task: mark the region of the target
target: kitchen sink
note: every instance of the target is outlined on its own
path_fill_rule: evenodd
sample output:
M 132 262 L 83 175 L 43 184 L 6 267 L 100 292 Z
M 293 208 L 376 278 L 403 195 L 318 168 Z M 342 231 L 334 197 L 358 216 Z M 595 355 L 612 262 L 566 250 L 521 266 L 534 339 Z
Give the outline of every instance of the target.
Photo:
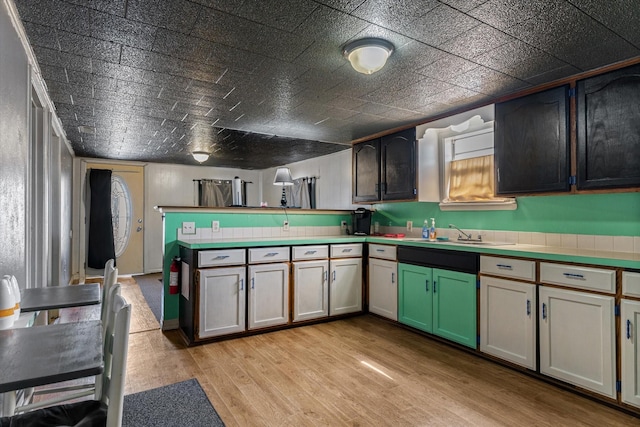
M 515 243 L 508 242 L 492 241 L 480 241 L 474 240 L 470 241 L 462 240 L 445 240 L 429 241 L 428 239 L 420 238 L 402 238 L 401 241 L 420 241 L 430 243 L 458 244 L 464 245 L 487 246 L 494 246 L 515 245 Z

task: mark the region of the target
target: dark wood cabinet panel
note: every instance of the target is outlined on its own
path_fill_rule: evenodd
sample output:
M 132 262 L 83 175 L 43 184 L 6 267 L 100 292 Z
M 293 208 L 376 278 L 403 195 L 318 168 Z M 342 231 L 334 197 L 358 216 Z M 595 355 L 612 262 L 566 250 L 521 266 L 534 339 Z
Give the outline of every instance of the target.
M 353 203 L 401 200 L 414 200 L 416 196 L 415 185 L 415 127 L 407 130 L 365 142 L 353 145 Z
M 587 189 L 640 186 L 640 64 L 579 81 L 577 85 L 577 185 L 579 189 Z
M 381 138 L 381 164 L 382 168 L 381 173 L 381 200 L 407 200 L 415 198 L 415 149 L 416 131 L 414 127 L 401 132 L 386 136 Z
M 371 202 L 380 200 L 380 140 L 378 139 L 357 144 L 353 146 L 353 173 L 352 184 L 353 198 L 354 202 Z
M 566 191 L 570 189 L 569 179 L 570 171 L 569 106 L 569 86 L 567 85 L 501 103 L 496 105 L 495 143 L 496 195 L 543 192 Z

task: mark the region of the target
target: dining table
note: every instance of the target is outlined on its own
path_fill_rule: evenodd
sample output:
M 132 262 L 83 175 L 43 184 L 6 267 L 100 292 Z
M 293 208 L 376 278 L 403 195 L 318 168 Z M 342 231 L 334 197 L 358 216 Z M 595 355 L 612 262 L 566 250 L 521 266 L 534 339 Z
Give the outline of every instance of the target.
M 0 393 L 3 393 L 2 415 L 12 415 L 15 410 L 17 390 L 102 374 L 104 368 L 103 361 L 102 324 L 100 320 L 55 324 L 14 329 L 0 330 Z
M 21 290 L 21 301 L 20 303 L 21 311 L 26 312 L 58 309 L 99 304 L 101 299 L 101 291 L 99 283 L 91 283 L 87 284 L 62 286 L 52 286 L 37 288 L 29 288 Z

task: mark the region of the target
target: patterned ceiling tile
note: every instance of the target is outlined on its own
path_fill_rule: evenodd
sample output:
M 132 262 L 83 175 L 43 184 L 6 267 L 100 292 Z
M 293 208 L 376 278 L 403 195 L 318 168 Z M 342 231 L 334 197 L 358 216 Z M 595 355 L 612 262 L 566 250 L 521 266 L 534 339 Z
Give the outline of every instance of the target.
M 214 153 L 205 165 L 260 169 L 346 149 L 350 141 L 450 112 L 587 70 L 640 55 L 637 27 L 640 22 L 640 2 L 621 0 L 603 8 L 597 0 L 296 0 L 288 2 L 248 0 L 91 0 L 15 0 L 44 78 L 70 143 L 78 155 L 116 159 L 196 164 L 189 152 L 202 148 Z M 369 76 L 357 73 L 340 53 L 347 42 L 365 37 L 381 37 L 393 42 L 395 49 L 384 70 Z M 79 126 L 90 126 L 96 133 L 79 132 Z

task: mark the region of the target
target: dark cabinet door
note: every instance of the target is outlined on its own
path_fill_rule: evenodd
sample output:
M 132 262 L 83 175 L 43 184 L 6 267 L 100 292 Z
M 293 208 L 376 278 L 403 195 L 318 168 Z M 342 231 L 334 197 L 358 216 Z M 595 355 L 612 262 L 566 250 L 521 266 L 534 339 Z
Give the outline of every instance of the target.
M 414 127 L 394 134 L 382 137 L 381 142 L 381 198 L 383 201 L 387 200 L 411 200 L 415 199 L 415 150 L 416 131 Z
M 380 138 L 373 140 L 353 145 L 353 168 L 352 189 L 354 202 L 372 202 L 380 200 Z
M 566 85 L 502 103 L 496 104 L 495 145 L 496 194 L 500 195 L 526 193 L 565 191 L 570 189 L 569 179 L 570 171 L 570 145 L 568 120 L 569 114 L 568 85 Z
M 583 189 L 640 186 L 640 64 L 579 81 L 577 87 L 577 187 Z

